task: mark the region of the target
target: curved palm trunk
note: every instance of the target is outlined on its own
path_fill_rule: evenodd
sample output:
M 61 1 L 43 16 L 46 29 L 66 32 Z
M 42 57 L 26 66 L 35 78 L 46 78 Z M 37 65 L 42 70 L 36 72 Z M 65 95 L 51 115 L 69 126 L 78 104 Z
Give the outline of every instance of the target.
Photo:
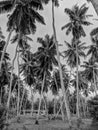
M 57 55 L 58 62 L 60 74 L 61 85 L 64 98 L 65 105 L 68 119 L 69 123 L 70 127 L 71 126 L 71 122 L 70 111 L 67 103 L 67 99 L 65 89 L 63 80 L 63 76 L 61 67 L 60 58 L 58 47 L 58 44 L 56 36 L 55 24 L 54 13 L 54 3 L 52 0 L 52 16 L 53 22 L 52 23 L 53 27 L 54 41 L 56 47 Z
M 76 66 L 77 72 L 77 78 L 76 76 L 77 80 L 76 78 L 77 91 L 77 102 L 76 106 L 77 112 L 77 117 L 80 118 L 79 107 L 79 88 L 78 84 L 79 86 L 78 80 L 79 82 L 78 73 L 78 54 L 77 41 L 76 42 L 76 52 L 77 62 Z
M 36 120 L 38 121 L 40 113 L 41 103 L 42 102 L 43 90 L 45 82 L 46 71 L 45 73 L 44 71 L 44 75 L 42 85 L 41 92 L 41 96 L 39 102 L 39 106 L 38 110 L 37 119 Z
M 0 73 L 1 71 L 2 64 L 4 57 L 4 56 L 6 52 L 7 47 L 9 43 L 11 35 L 13 31 L 12 29 L 9 34 L 5 45 L 3 49 L 2 56 L 1 54 L 0 66 Z

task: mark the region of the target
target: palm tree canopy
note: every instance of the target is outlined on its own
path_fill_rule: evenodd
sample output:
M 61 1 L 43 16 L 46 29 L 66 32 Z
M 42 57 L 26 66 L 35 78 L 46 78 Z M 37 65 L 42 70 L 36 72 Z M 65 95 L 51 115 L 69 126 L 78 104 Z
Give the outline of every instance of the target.
M 78 80 L 79 84 L 79 90 L 86 90 L 88 86 L 88 80 L 85 78 L 83 74 L 85 72 L 80 71 L 78 74 L 79 80 L 78 78 L 79 82 Z M 71 80 L 72 86 L 74 86 L 76 89 L 76 81 L 77 83 L 76 79 L 77 80 L 75 75 L 74 79 Z
M 38 65 L 39 65 L 37 69 L 36 69 L 40 76 L 41 73 L 43 75 L 46 70 L 46 74 L 48 71 L 48 75 L 50 70 L 51 72 L 53 68 L 53 65 L 57 66 L 58 64 L 58 63 L 55 56 L 56 56 L 56 48 L 54 43 L 53 42 L 53 37 L 51 37 L 48 35 L 46 35 L 44 39 L 42 38 L 38 38 L 38 42 L 42 45 L 39 47 L 38 46 L 38 50 L 35 54 L 36 60 L 37 58 Z
M 74 38 L 78 39 L 82 36 L 85 37 L 86 35 L 85 30 L 84 32 L 83 26 L 87 26 L 91 24 L 90 22 L 86 21 L 86 18 L 90 17 L 88 16 L 90 15 L 86 15 L 86 14 L 88 10 L 88 6 L 87 8 L 85 4 L 84 4 L 80 7 L 77 5 L 75 5 L 72 9 L 72 10 L 68 8 L 65 8 L 65 12 L 70 18 L 70 22 L 62 27 L 62 30 L 66 28 L 67 28 L 66 34 L 69 35 L 70 32 L 72 32 Z
M 37 11 L 41 9 L 43 9 L 43 7 L 41 1 L 42 0 L 27 0 L 29 1 L 23 0 L 9 0 L 5 1 L 1 1 L 0 4 L 0 13 L 7 12 L 11 11 L 12 9 L 12 13 L 8 16 L 8 21 L 7 25 L 8 27 L 8 31 L 12 30 L 10 29 L 15 29 L 17 33 L 18 32 L 22 32 L 20 33 L 25 34 L 35 33 L 36 29 L 36 25 L 35 22 L 37 21 L 43 24 L 45 24 L 44 19 Z
M 95 73 L 95 75 L 98 75 L 97 64 L 96 66 L 95 61 L 94 63 L 92 59 L 90 59 L 87 63 L 85 60 L 84 65 L 80 65 L 85 68 L 84 72 L 85 78 L 89 81 L 94 80 L 94 75 L 93 74 Z M 94 73 L 93 72 L 94 70 Z
M 67 58 L 67 62 L 70 67 L 72 68 L 76 67 L 77 59 L 76 49 L 76 45 L 74 41 L 73 39 L 71 44 L 65 41 L 65 43 L 68 49 L 63 52 L 64 54 L 64 58 Z M 80 57 L 85 57 L 86 56 L 84 52 L 84 51 L 87 47 L 84 45 L 87 43 L 81 43 L 79 40 L 77 44 L 78 52 L 78 64 L 80 64 Z

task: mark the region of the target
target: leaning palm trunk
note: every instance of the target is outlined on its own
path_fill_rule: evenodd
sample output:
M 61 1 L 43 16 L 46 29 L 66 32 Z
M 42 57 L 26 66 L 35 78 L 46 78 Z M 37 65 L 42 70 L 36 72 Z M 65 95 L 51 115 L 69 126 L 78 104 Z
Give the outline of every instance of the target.
M 80 118 L 79 107 L 79 86 L 78 79 L 79 81 L 78 74 L 78 54 L 77 41 L 76 42 L 76 52 L 77 62 L 76 66 L 77 72 L 77 76 L 76 79 L 77 77 L 76 82 L 77 87 L 76 85 L 77 91 L 77 101 L 76 108 L 77 112 L 76 110 L 77 114 L 77 117 Z
M 18 95 L 17 99 L 18 97 L 17 104 L 17 116 L 19 116 L 20 115 L 19 110 L 20 98 L 20 75 L 19 62 L 19 46 L 18 48 L 18 54 L 17 58 L 18 68 L 18 93 L 17 97 Z
M 3 49 L 2 56 L 1 54 L 0 66 L 0 73 L 1 71 L 2 64 L 4 57 L 4 56 L 6 52 L 7 47 L 9 43 L 11 35 L 13 31 L 12 29 L 9 34 L 5 45 Z
M 68 119 L 69 123 L 69 126 L 71 126 L 71 122 L 70 111 L 67 103 L 67 99 L 65 89 L 63 80 L 63 76 L 61 67 L 60 58 L 58 47 L 58 44 L 56 36 L 55 24 L 54 13 L 54 3 L 52 0 L 52 15 L 53 23 L 52 21 L 53 27 L 54 39 L 54 43 L 56 47 L 57 55 L 58 62 L 60 74 L 60 78 L 62 90 L 64 98 L 65 105 Z
M 39 101 L 39 105 L 37 117 L 36 121 L 38 121 L 40 113 L 41 104 L 42 100 L 43 92 L 45 81 L 46 72 L 44 72 L 44 75 L 42 85 L 41 92 L 41 96 Z

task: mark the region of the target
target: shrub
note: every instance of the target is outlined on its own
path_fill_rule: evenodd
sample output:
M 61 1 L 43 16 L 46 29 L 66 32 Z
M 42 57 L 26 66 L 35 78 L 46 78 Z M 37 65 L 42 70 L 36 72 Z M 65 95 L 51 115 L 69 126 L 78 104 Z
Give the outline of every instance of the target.
M 97 96 L 88 101 L 89 111 L 90 114 L 94 121 L 98 121 L 98 94 Z
M 3 130 L 4 126 L 5 128 L 6 116 L 7 110 L 5 106 L 1 106 L 0 104 L 0 130 Z

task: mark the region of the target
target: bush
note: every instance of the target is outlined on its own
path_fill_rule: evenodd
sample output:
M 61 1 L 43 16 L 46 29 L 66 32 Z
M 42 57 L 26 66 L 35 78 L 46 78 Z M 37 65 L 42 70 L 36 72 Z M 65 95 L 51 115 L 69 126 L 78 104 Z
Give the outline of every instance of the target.
M 94 121 L 98 121 L 98 95 L 92 99 L 88 101 L 89 111 L 90 114 Z
M 4 126 L 5 128 L 6 116 L 7 110 L 5 106 L 1 106 L 0 104 L 0 130 L 3 130 Z

